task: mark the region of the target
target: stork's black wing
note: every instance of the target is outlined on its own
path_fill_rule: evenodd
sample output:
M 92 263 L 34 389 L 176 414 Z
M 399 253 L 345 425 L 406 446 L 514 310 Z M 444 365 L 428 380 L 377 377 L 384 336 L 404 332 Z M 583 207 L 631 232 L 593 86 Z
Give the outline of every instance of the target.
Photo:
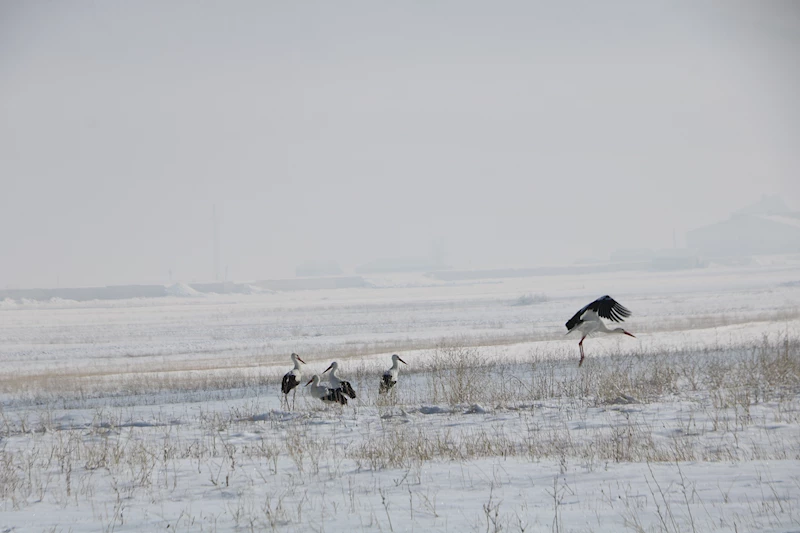
M 281 389 L 284 394 L 288 394 L 291 390 L 298 386 L 299 383 L 295 375 L 291 372 L 290 372 L 283 376 L 282 382 Z
M 347 381 L 342 381 L 341 384 L 341 388 L 342 392 L 351 398 L 355 399 L 356 398 L 356 394 L 351 384 Z
M 332 389 L 328 388 L 326 396 L 321 399 L 324 401 L 336 403 L 340 403 L 342 405 L 347 405 L 347 399 L 341 389 Z
M 581 318 L 585 312 L 592 304 L 588 304 L 582 308 L 569 320 L 565 323 L 568 332 L 573 330 L 577 326 L 582 323 Z
M 597 313 L 601 317 L 617 322 L 621 322 L 632 314 L 630 311 L 608 295 L 605 295 L 587 305 L 577 312 L 566 324 L 568 332 L 583 322 L 582 317 L 587 310 L 591 310 Z
M 631 311 L 626 308 L 609 296 L 605 295 L 591 304 L 590 309 L 594 310 L 601 317 L 617 322 L 622 322 L 626 318 L 631 316 Z
M 392 375 L 389 371 L 383 374 L 381 383 L 380 384 L 379 393 L 383 394 L 390 390 L 397 382 L 392 379 Z

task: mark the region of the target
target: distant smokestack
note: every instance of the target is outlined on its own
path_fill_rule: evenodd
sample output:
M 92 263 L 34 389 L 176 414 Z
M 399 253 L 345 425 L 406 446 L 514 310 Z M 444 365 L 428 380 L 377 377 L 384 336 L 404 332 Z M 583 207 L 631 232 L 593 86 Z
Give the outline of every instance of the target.
M 220 277 L 220 254 L 219 231 L 219 225 L 215 205 L 213 205 L 212 210 L 213 232 L 213 263 L 214 281 L 219 281 Z

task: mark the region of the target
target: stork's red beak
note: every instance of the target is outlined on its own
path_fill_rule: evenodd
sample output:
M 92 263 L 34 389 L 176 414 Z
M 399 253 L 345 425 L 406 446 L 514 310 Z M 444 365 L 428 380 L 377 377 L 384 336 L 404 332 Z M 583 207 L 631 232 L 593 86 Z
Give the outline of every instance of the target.
M 333 364 L 331 364 L 327 369 L 323 371 L 323 374 L 330 370 L 333 366 Z
M 623 333 L 634 338 L 637 338 L 634 335 L 627 331 L 624 331 Z
M 297 361 L 298 359 L 301 363 L 305 364 L 305 362 L 302 358 L 301 359 L 299 355 L 296 355 Z
M 305 386 L 307 386 L 313 382 L 313 378 L 307 382 Z
M 398 358 L 397 359 L 404 364 L 408 364 L 405 361 L 398 356 Z

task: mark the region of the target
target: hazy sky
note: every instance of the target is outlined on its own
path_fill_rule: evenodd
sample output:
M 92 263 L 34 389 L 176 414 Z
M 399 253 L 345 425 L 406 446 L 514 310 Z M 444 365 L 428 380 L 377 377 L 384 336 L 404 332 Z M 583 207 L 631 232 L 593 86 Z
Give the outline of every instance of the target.
M 671 247 L 673 228 L 681 244 L 686 230 L 719 220 L 764 194 L 780 193 L 793 208 L 800 208 L 800 10 L 791 3 L 601 2 L 380 2 L 40 1 L 0 0 L 0 287 L 63 286 L 169 281 L 209 280 L 213 277 L 212 206 L 221 214 L 222 264 L 236 280 L 291 276 L 303 260 L 334 259 L 346 270 L 375 258 L 428 255 L 435 240 L 443 240 L 446 262 L 458 267 L 523 266 L 571 261 L 625 247 Z

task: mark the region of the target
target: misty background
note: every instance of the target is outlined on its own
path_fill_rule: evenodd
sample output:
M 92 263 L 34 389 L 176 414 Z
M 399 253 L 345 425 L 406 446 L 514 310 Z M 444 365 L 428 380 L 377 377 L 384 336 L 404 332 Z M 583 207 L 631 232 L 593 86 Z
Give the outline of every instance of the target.
M 335 260 L 346 270 L 376 259 L 428 256 L 437 249 L 449 266 L 465 268 L 559 264 L 625 247 L 672 248 L 674 231 L 680 247 L 686 230 L 717 221 L 766 194 L 779 194 L 795 210 L 800 206 L 800 8 L 791 3 L 575 2 L 546 5 L 523 2 L 211 2 L 33 1 L 0 1 L 0 287 L 41 287 L 168 282 L 210 280 L 214 277 L 212 209 L 218 212 L 221 263 L 230 280 L 293 276 L 297 265 L 308 260 Z

